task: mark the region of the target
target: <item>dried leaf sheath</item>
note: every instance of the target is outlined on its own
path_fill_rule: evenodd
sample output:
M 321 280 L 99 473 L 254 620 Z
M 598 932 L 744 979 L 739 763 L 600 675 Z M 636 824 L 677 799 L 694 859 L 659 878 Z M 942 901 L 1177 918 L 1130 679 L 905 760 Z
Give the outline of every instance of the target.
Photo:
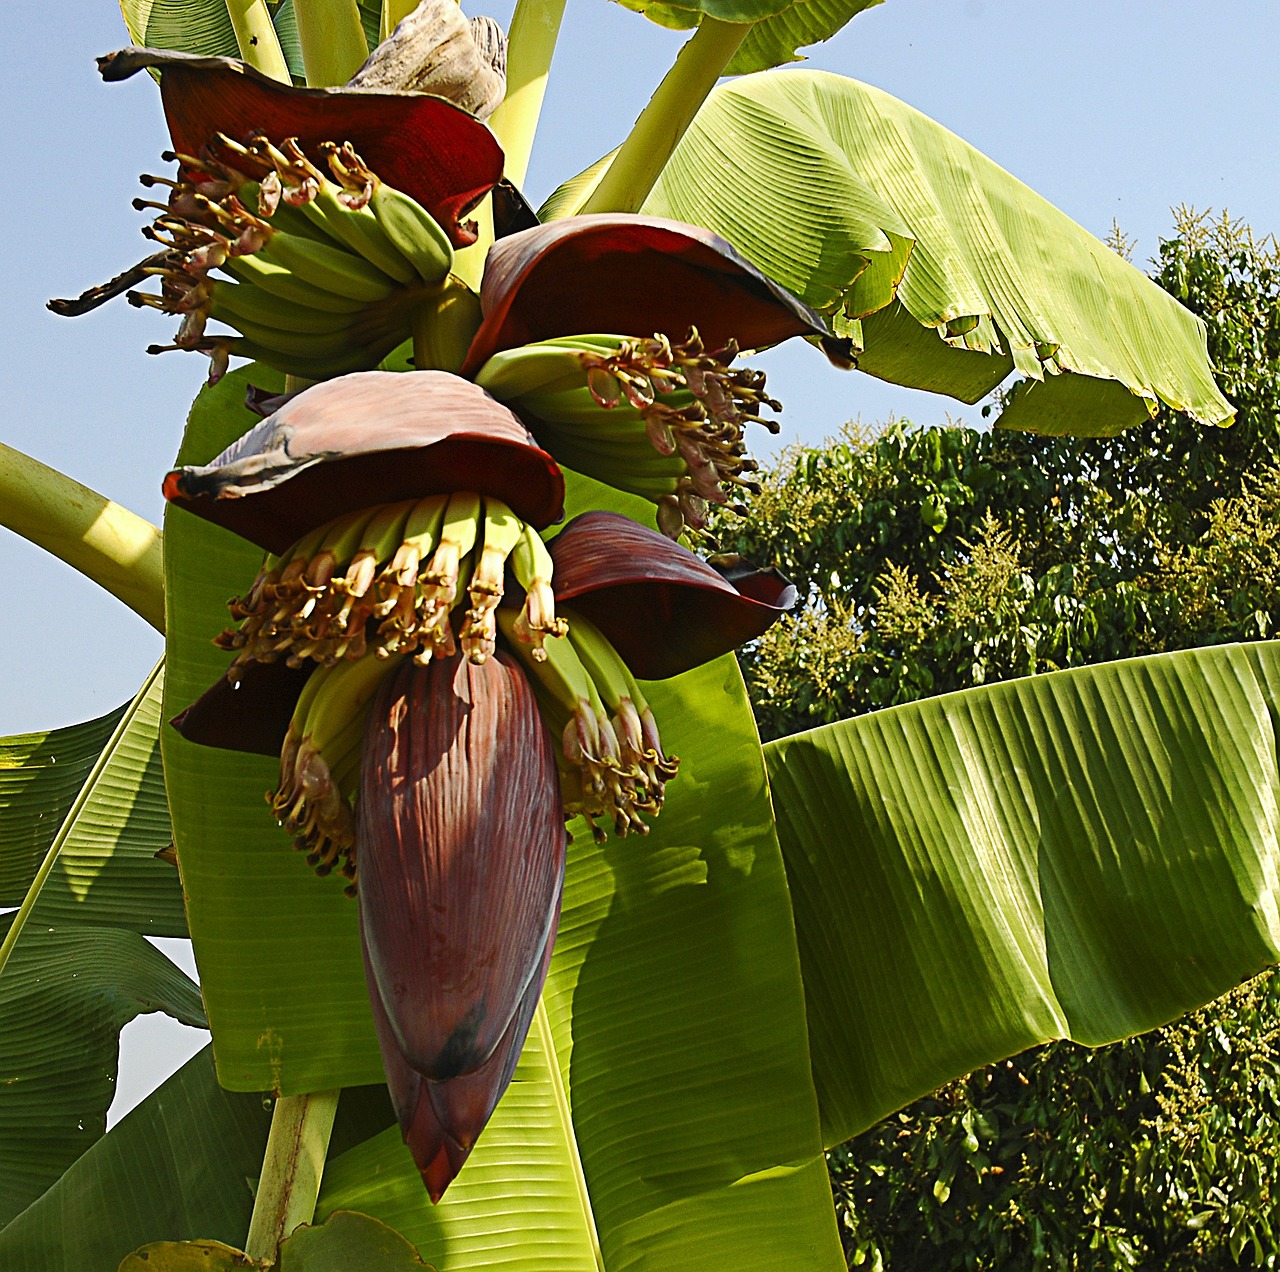
M 385 683 L 372 708 L 366 730 L 357 829 L 361 917 L 371 994 L 387 1017 L 383 1046 L 389 1069 L 408 1067 L 435 1083 L 473 1073 L 493 1056 L 540 971 L 554 926 L 564 861 L 563 816 L 551 743 L 522 670 L 502 652 L 478 667 L 457 655 L 420 667 L 408 663 Z M 464 1142 L 479 1133 L 458 1128 Z

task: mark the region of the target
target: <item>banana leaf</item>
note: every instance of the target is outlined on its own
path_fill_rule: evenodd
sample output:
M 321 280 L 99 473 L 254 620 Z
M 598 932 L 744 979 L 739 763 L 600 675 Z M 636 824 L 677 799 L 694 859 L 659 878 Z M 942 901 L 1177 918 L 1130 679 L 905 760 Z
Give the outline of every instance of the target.
M 763 271 L 827 315 L 861 370 L 896 382 L 975 402 L 1016 372 L 1020 378 L 1003 404 L 1000 425 L 1053 434 L 1110 435 L 1153 414 L 1161 402 L 1206 424 L 1226 425 L 1234 415 L 1209 373 L 1204 324 L 1119 256 L 1002 169 L 937 123 L 878 89 L 826 72 L 799 71 L 782 75 L 756 75 L 720 85 L 708 98 L 647 199 L 643 211 L 679 218 L 720 232 Z
M 44 1192 L 83 1153 L 104 1135 L 107 1111 L 114 1096 L 119 1030 L 139 1013 L 163 1010 L 188 1025 L 204 1025 L 198 988 L 138 933 L 110 928 L 57 928 L 27 923 L 0 977 L 0 1126 L 0 1223 L 6 1223 Z M 0 936 L 8 933 L 14 916 L 0 920 Z
M 0 860 L 0 906 L 20 905 L 41 863 L 58 833 L 64 836 L 57 860 L 39 895 L 32 922 L 48 925 L 109 926 L 167 938 L 187 935 L 181 887 L 176 868 L 155 856 L 172 842 L 158 744 L 162 675 L 155 675 L 144 698 L 133 707 L 124 730 L 69 823 L 63 824 L 128 706 L 82 725 L 0 739 L 0 839 L 6 850 Z
M 779 0 L 616 0 L 624 7 L 643 14 L 658 25 L 679 30 L 696 27 L 705 15 L 731 22 L 751 22 L 751 28 L 726 68 L 726 75 L 739 75 L 760 71 L 789 62 L 803 59 L 797 50 L 831 38 L 859 13 L 878 4 L 884 0 Z
M 212 1238 L 240 1246 L 247 1232 L 253 1200 L 252 1183 L 261 1168 L 271 1113 L 259 1096 L 227 1093 L 216 1084 L 209 1048 L 202 1050 L 78 1159 L 55 1184 L 0 1231 L 0 1265 L 30 1272 L 110 1272 L 128 1253 L 150 1240 Z
M 1280 709 L 1280 642 L 1193 650 L 1068 671 L 957 693 L 837 723 L 772 743 L 765 748 L 796 918 L 806 990 L 810 1044 L 827 1145 L 840 1142 L 957 1075 L 1049 1039 L 1067 1037 L 1094 1046 L 1157 1026 L 1228 989 L 1280 957 L 1280 779 L 1275 738 Z

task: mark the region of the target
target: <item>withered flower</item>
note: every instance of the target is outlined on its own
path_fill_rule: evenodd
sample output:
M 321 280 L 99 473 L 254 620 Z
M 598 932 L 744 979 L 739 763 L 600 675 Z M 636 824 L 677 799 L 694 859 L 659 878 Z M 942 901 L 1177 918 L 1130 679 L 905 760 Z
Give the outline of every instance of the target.
M 217 641 L 236 652 L 228 674 L 174 722 L 186 738 L 200 743 L 281 754 L 281 775 L 271 808 L 319 875 L 337 874 L 357 898 L 375 1026 L 401 1128 L 432 1198 L 438 1199 L 464 1162 L 511 1077 L 546 977 L 559 911 L 567 817 L 582 814 L 597 839 L 647 830 L 680 763 L 665 752 L 639 677 L 671 676 L 764 631 L 793 595 L 784 579 L 743 568 L 724 575 L 659 534 L 607 513 L 586 514 L 545 547 L 538 533 L 560 514 L 561 473 L 510 411 L 475 385 L 440 371 L 400 375 L 372 372 L 340 377 L 296 394 L 208 465 L 176 470 L 164 482 L 169 500 L 249 538 L 272 554 L 231 613 L 240 622 Z

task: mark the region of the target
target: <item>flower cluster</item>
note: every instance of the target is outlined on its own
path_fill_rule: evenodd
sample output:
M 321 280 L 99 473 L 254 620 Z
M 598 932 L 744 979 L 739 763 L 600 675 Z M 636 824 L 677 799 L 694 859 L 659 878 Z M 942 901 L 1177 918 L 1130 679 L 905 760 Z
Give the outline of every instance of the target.
M 757 638 L 794 600 L 794 589 L 772 570 L 718 569 L 675 541 L 685 527 L 702 527 L 708 504 L 754 488 L 742 430 L 774 403 L 759 372 L 733 366 L 739 350 L 823 330 L 820 320 L 710 233 L 656 217 L 582 217 L 505 236 L 493 249 L 451 365 L 426 366 L 431 339 L 416 341 L 417 371 L 351 369 L 353 331 L 381 333 L 358 366 L 402 330 L 387 316 L 444 313 L 463 210 L 498 179 L 473 117 L 387 94 L 385 108 L 407 130 L 398 147 L 429 158 L 435 187 L 391 185 L 407 171 L 371 95 L 271 88 L 220 61 L 133 50 L 107 61 L 114 76 L 158 66 L 179 167 L 150 233 L 166 250 L 144 270 L 161 278 L 161 297 L 138 301 L 183 314 L 179 346 L 244 354 L 319 383 L 255 404 L 264 418 L 218 457 L 170 472 L 163 488 L 171 503 L 248 538 L 267 553 L 215 643 L 232 654 L 227 673 L 173 723 L 193 742 L 280 755 L 270 809 L 319 876 L 336 874 L 358 903 L 365 967 L 378 1037 L 401 1128 L 433 1200 L 458 1172 L 510 1079 L 550 964 L 565 864 L 566 822 L 580 816 L 594 839 L 648 833 L 680 765 L 665 749 L 644 688 Z M 614 512 L 591 511 L 563 525 L 564 463 L 653 502 L 662 534 Z M 235 327 L 239 336 L 208 335 L 212 319 Z

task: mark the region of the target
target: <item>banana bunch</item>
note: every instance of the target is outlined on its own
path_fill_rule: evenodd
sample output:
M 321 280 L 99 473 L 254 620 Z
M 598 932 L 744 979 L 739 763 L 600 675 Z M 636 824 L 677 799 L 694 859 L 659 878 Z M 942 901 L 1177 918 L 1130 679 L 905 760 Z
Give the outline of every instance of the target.
M 745 451 L 744 424 L 757 421 L 776 433 L 777 423 L 760 415 L 761 408 L 782 409 L 765 391 L 765 374 L 748 368 L 728 368 L 738 351 L 735 344 L 708 353 L 695 330 L 678 346 L 660 334 L 644 341 L 606 334 L 560 338 L 501 352 L 487 361 L 475 378 L 478 385 L 531 418 L 538 439 L 570 467 L 657 504 L 659 526 L 673 538 L 686 528 L 703 529 L 709 503 L 728 504 L 731 487 L 758 494 L 759 486 L 750 476 L 758 467 Z
M 347 881 L 346 894 L 356 894 L 355 827 L 352 806 L 358 788 L 365 717 L 374 695 L 391 668 L 386 660 L 364 659 L 316 669 L 306 682 L 295 708 L 281 753 L 280 777 L 277 789 L 266 796 L 274 814 L 319 876 L 326 876 L 336 869 Z
M 240 143 L 221 134 L 200 156 L 165 154 L 180 164 L 178 179 L 143 175 L 144 186 L 168 188 L 166 203 L 136 199 L 134 207 L 160 213 L 144 234 L 167 250 L 140 272 L 160 278 L 160 294 L 130 290 L 129 302 L 182 316 L 174 345 L 150 347 L 150 353 L 177 348 L 202 350 L 214 360 L 213 380 L 220 375 L 230 354 L 254 358 L 287 373 L 314 380 L 375 366 L 410 335 L 414 317 L 447 301 L 462 284 L 450 278 L 454 251 L 441 225 L 412 198 L 378 180 L 348 145 L 324 144 L 329 174 L 312 163 L 293 138 L 277 146 L 261 135 Z M 239 334 L 208 334 L 205 327 L 213 319 Z
M 330 667 L 372 654 L 381 659 L 412 653 L 420 664 L 455 651 L 456 645 L 451 614 L 467 600 L 457 639 L 470 660 L 481 664 L 493 651 L 496 638 L 495 612 L 503 596 L 507 562 L 527 597 L 517 616 L 521 641 L 532 646 L 532 658 L 545 657 L 544 638 L 564 635 L 564 623 L 555 617 L 550 557 L 540 538 L 499 500 L 462 492 L 382 505 L 343 515 L 303 537 L 281 556 L 268 556 L 246 595 L 228 602 L 231 615 L 240 623 L 216 636 L 214 644 L 237 654 L 226 675 L 237 684 L 247 664 L 282 659 L 295 668 L 311 661 Z
M 557 756 L 565 812 L 584 816 L 596 842 L 604 842 L 607 834 L 596 819 L 612 818 L 615 834 L 649 833 L 644 816 L 657 816 L 665 800 L 665 783 L 677 774 L 679 760 L 664 754 L 656 722 L 641 689 L 607 638 L 583 616 L 571 612 L 566 618 L 568 638 L 545 647 L 540 661 L 521 648 L 517 620 L 510 611 L 498 610 L 498 621 L 508 641 L 530 670 L 544 718 L 561 743 Z

